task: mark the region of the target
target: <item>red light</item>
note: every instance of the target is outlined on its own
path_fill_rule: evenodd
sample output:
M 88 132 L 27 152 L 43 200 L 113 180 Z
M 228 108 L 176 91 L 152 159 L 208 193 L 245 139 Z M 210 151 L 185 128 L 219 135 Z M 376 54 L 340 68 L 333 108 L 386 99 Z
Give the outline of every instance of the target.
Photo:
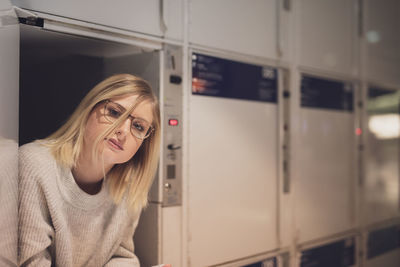
M 178 124 L 178 120 L 176 119 L 169 119 L 169 125 L 172 126 L 177 126 Z
M 362 129 L 361 128 L 357 128 L 356 131 L 356 135 L 360 136 L 362 133 Z

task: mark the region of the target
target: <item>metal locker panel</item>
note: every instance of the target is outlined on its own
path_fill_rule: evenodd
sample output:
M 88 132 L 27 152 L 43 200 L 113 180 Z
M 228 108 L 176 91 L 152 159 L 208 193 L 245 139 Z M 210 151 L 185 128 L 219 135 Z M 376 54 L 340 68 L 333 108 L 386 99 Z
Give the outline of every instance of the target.
M 353 101 L 352 88 L 345 83 L 321 79 L 303 75 L 301 93 L 301 106 L 295 116 L 298 121 L 299 127 L 292 133 L 296 138 L 291 148 L 296 152 L 292 171 L 293 181 L 293 199 L 296 233 L 296 239 L 301 243 L 326 237 L 349 230 L 355 226 L 355 170 L 354 166 L 355 144 Z
M 134 236 L 135 252 L 139 259 L 142 266 L 155 266 L 163 263 L 172 265 L 173 266 L 184 266 L 181 264 L 182 258 L 182 220 L 181 207 L 179 206 L 163 208 L 161 204 L 150 202 L 147 208 L 142 212 L 139 223 Z
M 364 15 L 364 35 L 362 40 L 366 50 L 365 55 L 366 61 L 363 67 L 365 68 L 365 78 L 372 81 L 379 81 L 394 84 L 400 84 L 400 52 L 398 48 L 400 47 L 400 40 L 399 35 L 400 22 L 399 18 L 400 14 L 400 2 L 396 0 L 377 1 L 371 0 L 363 1 Z
M 300 232 L 300 241 L 307 241 L 347 230 L 352 226 L 351 214 L 354 209 L 352 201 L 351 192 L 353 177 L 352 173 L 353 167 L 353 127 L 354 123 L 352 114 L 333 114 L 328 111 L 317 114 L 313 111 L 303 110 L 300 115 L 304 127 L 301 135 L 302 143 L 292 148 L 300 150 L 298 163 L 300 167 L 297 173 L 298 179 L 295 183 L 296 198 L 295 207 L 296 225 Z
M 273 104 L 200 96 L 192 96 L 190 103 L 189 130 L 189 186 L 188 190 L 189 222 L 189 254 L 191 266 L 208 266 L 245 257 L 274 249 L 277 245 L 276 231 L 277 199 L 277 106 Z
M 250 2 L 245 0 L 220 0 L 216 1 L 210 0 L 194 0 L 190 2 L 190 8 L 189 41 L 195 44 L 247 54 L 273 59 L 277 58 L 276 52 L 277 40 L 276 32 L 277 22 L 277 0 L 254 0 Z
M 376 87 L 369 87 L 367 90 L 367 103 L 366 107 L 367 111 L 366 124 L 365 175 L 365 180 L 363 184 L 363 194 L 364 198 L 363 207 L 363 220 L 366 225 L 375 223 L 398 217 L 400 212 L 399 185 L 399 181 L 400 123 L 399 114 L 400 94 L 400 90 L 393 90 Z
M 8 0 L 1 0 L 0 3 L 0 10 L 10 10 L 12 6 L 11 5 L 10 1 Z
M 137 227 L 134 235 L 135 253 L 139 259 L 142 266 L 151 266 L 159 264 L 161 260 L 161 256 L 162 244 L 160 238 L 162 231 L 162 208 L 160 204 L 153 203 L 149 203 L 145 210 L 143 210 Z
M 169 1 L 151 0 L 146 1 L 136 0 L 121 0 L 117 1 L 97 0 L 82 1 L 76 0 L 67 1 L 27 0 L 13 0 L 12 3 L 17 6 L 23 8 L 78 20 L 138 32 L 158 36 L 164 36 L 170 28 L 172 38 L 182 38 L 181 34 L 183 28 L 180 22 L 183 18 L 183 14 L 180 9 L 174 8 L 176 4 Z M 166 19 L 171 20 L 170 25 Z M 173 27 L 181 27 L 177 30 Z M 183 1 L 178 1 L 181 5 Z
M 0 106 L 1 110 L 0 115 L 0 137 L 13 140 L 18 142 L 18 118 L 19 96 L 19 27 L 18 20 L 9 2 L 2 0 L 0 3 L 0 82 Z
M 350 74 L 355 75 L 357 60 L 356 54 L 357 50 L 357 33 L 356 0 L 341 0 L 337 1 L 323 0 L 303 0 L 298 3 L 298 31 L 297 29 L 298 44 L 299 64 L 304 66 L 342 73 L 346 75 Z
M 162 258 L 160 263 L 167 263 L 173 266 L 182 266 L 182 241 L 182 208 L 179 206 L 172 207 L 166 207 L 162 208 L 162 234 L 161 238 L 162 242 Z
M 129 53 L 112 57 L 107 57 L 103 59 L 104 69 L 104 74 L 106 77 L 110 76 L 114 74 L 123 73 L 130 73 L 138 76 L 148 81 L 152 88 L 156 96 L 159 97 L 160 83 L 160 72 L 159 68 L 160 62 L 160 56 L 159 51 L 153 51 L 151 52 L 143 52 L 135 54 Z

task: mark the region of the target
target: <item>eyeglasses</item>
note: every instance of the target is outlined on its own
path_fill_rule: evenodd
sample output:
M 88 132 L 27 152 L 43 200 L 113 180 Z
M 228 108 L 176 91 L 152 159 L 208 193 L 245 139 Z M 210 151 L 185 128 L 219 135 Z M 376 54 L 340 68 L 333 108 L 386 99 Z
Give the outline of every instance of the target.
M 134 136 L 139 139 L 143 140 L 149 136 L 154 131 L 154 127 L 148 122 L 145 120 L 140 118 L 136 118 L 130 115 L 127 116 L 132 119 L 131 120 L 131 125 L 130 130 L 133 136 Z M 106 103 L 104 107 L 104 116 L 106 120 L 112 123 L 113 123 L 125 112 L 125 108 L 124 108 L 120 105 L 110 100 L 106 100 Z

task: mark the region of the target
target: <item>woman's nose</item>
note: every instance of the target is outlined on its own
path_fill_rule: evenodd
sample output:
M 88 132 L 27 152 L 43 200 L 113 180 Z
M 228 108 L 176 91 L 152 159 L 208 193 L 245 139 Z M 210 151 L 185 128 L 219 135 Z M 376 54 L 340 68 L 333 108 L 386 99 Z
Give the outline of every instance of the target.
M 117 128 L 117 132 L 125 135 L 129 134 L 131 125 L 131 120 L 129 117 Z

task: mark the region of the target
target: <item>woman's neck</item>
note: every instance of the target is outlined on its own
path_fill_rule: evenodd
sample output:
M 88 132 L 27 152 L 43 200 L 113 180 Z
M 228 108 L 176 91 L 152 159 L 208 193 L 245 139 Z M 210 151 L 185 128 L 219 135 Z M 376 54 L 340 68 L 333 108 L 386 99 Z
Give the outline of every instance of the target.
M 91 160 L 91 158 L 85 155 L 81 155 L 78 160 L 77 164 L 72 170 L 73 177 L 80 188 L 87 193 L 93 195 L 98 193 L 101 189 L 104 176 L 110 170 L 112 166 L 104 166 L 102 159 L 95 160 Z

